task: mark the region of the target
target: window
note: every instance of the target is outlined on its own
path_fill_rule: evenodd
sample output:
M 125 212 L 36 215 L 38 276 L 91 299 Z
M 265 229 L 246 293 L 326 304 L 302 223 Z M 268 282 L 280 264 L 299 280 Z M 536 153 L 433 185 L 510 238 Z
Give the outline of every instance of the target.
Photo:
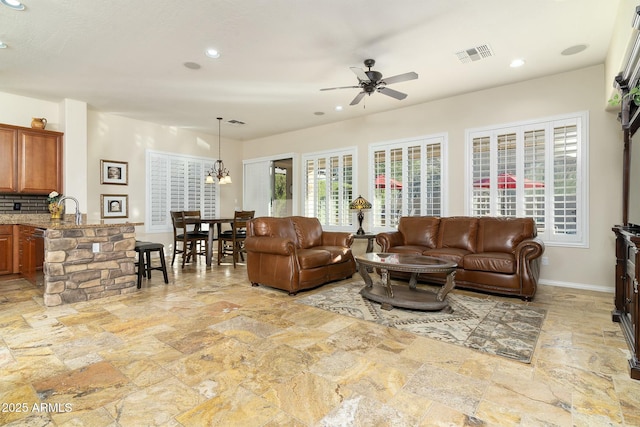
M 504 216 L 531 217 L 535 219 L 540 237 L 548 244 L 587 246 L 587 233 L 586 212 L 588 191 L 586 173 L 588 114 L 584 112 L 560 117 L 467 131 L 468 160 L 471 172 L 467 181 L 467 211 L 470 216 Z
M 171 220 L 169 212 L 173 210 L 200 210 L 203 217 L 215 217 L 218 213 L 218 184 L 205 184 L 205 175 L 213 166 L 216 160 L 199 158 L 169 153 L 164 153 L 148 150 L 146 154 L 147 168 L 147 189 L 146 218 L 147 232 L 164 232 L 172 230 Z
M 400 216 L 442 216 L 445 204 L 443 189 L 444 185 L 442 167 L 445 162 L 446 136 L 444 134 L 397 142 L 375 144 L 371 146 L 370 153 L 373 174 L 371 184 L 371 194 L 375 195 L 372 202 L 374 227 L 379 230 L 397 226 Z
M 353 185 L 355 149 L 347 149 L 345 150 L 305 154 L 302 158 L 304 178 L 303 198 L 304 202 L 304 215 L 318 218 L 324 227 L 333 228 L 352 226 L 352 214 L 349 208 L 350 201 L 356 197 L 353 193 Z

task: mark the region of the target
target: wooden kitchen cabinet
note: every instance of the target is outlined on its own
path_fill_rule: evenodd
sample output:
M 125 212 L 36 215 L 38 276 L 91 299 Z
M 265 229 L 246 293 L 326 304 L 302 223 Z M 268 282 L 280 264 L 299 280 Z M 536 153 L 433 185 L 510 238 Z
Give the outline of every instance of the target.
M 0 127 L 0 193 L 17 192 L 17 129 L 11 128 Z
M 26 279 L 35 284 L 42 285 L 42 276 L 44 260 L 44 230 L 30 226 L 21 226 L 19 228 L 19 273 Z
M 47 194 L 53 191 L 63 193 L 63 134 L 58 132 L 19 127 L 10 125 L 0 125 L 0 193 Z
M 12 274 L 14 271 L 14 250 L 13 227 L 12 225 L 0 225 L 0 275 Z

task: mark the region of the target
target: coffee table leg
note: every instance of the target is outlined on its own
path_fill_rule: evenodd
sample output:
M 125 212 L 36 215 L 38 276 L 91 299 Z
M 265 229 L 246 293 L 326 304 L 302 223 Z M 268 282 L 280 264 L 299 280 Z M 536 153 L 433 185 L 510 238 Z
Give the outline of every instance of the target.
M 411 273 L 410 279 L 409 282 L 409 288 L 414 290 L 416 289 L 417 279 L 417 273 L 413 272 L 415 273 Z
M 441 287 L 436 296 L 437 301 L 444 301 L 444 300 L 446 296 L 450 291 L 454 289 L 455 285 L 455 270 L 450 273 L 447 276 L 445 285 Z
M 385 286 L 387 292 L 387 296 L 390 298 L 394 298 L 393 291 L 393 290 L 391 282 L 391 275 L 389 274 L 387 269 L 381 269 L 382 279 L 383 283 Z
M 361 276 L 363 279 L 366 285 L 366 287 L 371 288 L 373 287 L 373 283 L 368 270 L 367 266 L 361 265 L 359 263 L 358 267 L 358 271 Z
M 389 274 L 387 269 L 381 269 L 382 281 L 386 290 L 387 295 L 389 298 L 393 298 L 393 289 L 391 283 L 391 275 Z M 392 304 L 388 302 L 382 302 L 380 308 L 383 310 L 389 311 L 394 308 Z

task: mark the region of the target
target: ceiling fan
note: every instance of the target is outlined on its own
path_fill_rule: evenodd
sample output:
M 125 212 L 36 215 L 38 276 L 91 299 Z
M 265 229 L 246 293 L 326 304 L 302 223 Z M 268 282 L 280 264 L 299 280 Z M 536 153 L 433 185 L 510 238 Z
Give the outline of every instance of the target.
M 382 73 L 370 69 L 375 65 L 375 60 L 367 58 L 364 62 L 365 67 L 369 67 L 367 71 L 357 67 L 351 67 L 351 69 L 356 75 L 358 79 L 358 85 L 328 88 L 319 89 L 323 91 L 339 89 L 358 88 L 363 89 L 352 101 L 349 105 L 355 105 L 359 103 L 366 94 L 370 95 L 376 91 L 399 100 L 406 98 L 407 94 L 388 88 L 387 85 L 400 82 L 416 79 L 418 78 L 418 74 L 414 72 L 410 72 L 383 79 Z

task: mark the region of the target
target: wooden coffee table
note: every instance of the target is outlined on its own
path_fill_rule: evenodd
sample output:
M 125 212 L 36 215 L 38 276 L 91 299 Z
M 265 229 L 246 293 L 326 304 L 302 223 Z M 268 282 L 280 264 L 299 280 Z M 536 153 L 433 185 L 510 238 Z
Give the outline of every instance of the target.
M 454 278 L 457 264 L 433 257 L 409 254 L 391 253 L 368 253 L 355 257 L 358 265 L 367 267 L 357 269 L 367 285 L 360 292 L 365 298 L 381 303 L 381 309 L 390 310 L 394 307 L 399 307 L 417 310 L 436 311 L 448 309 L 450 304 L 444 298 L 455 286 Z M 447 275 L 445 284 L 436 292 L 416 288 L 417 274 L 425 274 L 443 273 Z M 412 274 L 408 285 L 403 284 L 391 284 L 389 271 L 408 272 Z M 375 286 L 369 272 L 375 269 L 379 269 L 382 283 Z

